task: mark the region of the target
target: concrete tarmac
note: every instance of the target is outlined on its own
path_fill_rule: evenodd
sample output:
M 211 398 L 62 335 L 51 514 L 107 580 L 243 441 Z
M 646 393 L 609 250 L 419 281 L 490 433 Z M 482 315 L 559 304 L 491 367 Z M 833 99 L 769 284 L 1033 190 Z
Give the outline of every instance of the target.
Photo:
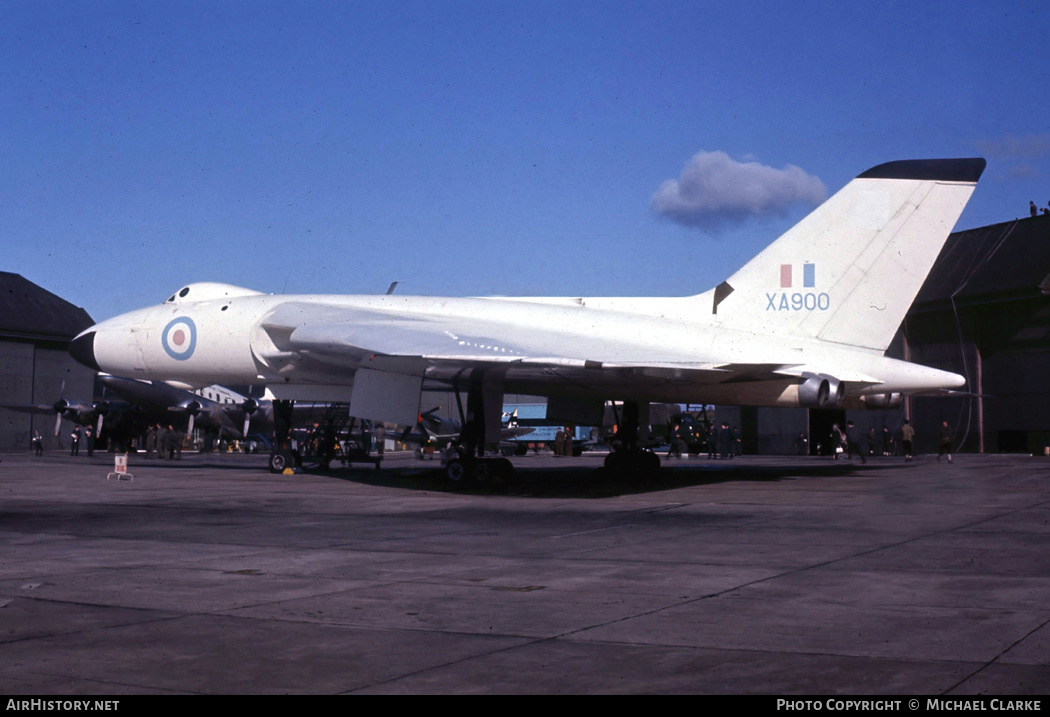
M 264 456 L 186 455 L 181 462 L 131 458 L 132 481 L 107 480 L 112 456 L 0 454 L 0 693 L 42 695 L 229 693 L 662 693 L 1042 695 L 1050 690 L 1050 463 L 1042 457 L 963 455 L 950 464 L 925 455 L 906 465 L 901 459 L 870 458 L 867 465 L 817 458 L 745 457 L 731 461 L 671 460 L 658 478 L 630 482 L 603 475 L 600 457 L 515 457 L 519 477 L 509 486 L 449 486 L 435 474 L 436 463 L 390 455 L 379 473 L 368 467 L 322 474 L 269 475 Z

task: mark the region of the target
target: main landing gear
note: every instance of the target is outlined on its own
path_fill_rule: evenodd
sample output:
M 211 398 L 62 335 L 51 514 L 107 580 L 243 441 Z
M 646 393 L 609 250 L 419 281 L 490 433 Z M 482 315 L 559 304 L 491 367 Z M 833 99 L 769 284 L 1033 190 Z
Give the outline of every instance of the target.
M 455 483 L 472 481 L 483 483 L 493 480 L 509 480 L 513 477 L 514 469 L 513 464 L 506 458 L 490 458 L 484 457 L 462 456 L 447 460 L 445 467 L 445 477 L 450 481 Z
M 458 440 L 451 446 L 452 456 L 446 460 L 444 468 L 445 476 L 449 481 L 456 483 L 471 482 L 509 481 L 513 476 L 514 466 L 506 457 L 485 457 L 486 429 L 490 435 L 495 434 L 493 443 L 498 442 L 500 421 L 502 413 L 502 373 L 499 368 L 476 368 L 471 370 L 468 378 L 467 409 L 464 414 L 460 393 L 457 387 L 456 395 L 462 426 Z

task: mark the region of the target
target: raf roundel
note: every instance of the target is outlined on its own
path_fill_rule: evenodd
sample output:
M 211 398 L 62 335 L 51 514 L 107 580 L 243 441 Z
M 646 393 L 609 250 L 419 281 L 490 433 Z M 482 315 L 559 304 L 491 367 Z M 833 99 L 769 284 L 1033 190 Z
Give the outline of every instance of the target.
M 167 324 L 162 333 L 161 338 L 163 348 L 170 357 L 176 360 L 183 361 L 189 359 L 195 350 L 197 334 L 195 323 L 189 317 L 178 317 Z

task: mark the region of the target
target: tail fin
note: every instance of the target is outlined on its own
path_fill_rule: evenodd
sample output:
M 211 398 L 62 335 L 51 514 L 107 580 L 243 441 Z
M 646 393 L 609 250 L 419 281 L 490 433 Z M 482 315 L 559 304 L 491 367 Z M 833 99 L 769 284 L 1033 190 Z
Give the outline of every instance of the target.
M 716 322 L 757 332 L 811 336 L 827 341 L 885 351 L 890 343 L 974 189 L 986 163 L 982 158 L 896 161 L 874 167 L 857 177 L 705 297 L 710 299 Z

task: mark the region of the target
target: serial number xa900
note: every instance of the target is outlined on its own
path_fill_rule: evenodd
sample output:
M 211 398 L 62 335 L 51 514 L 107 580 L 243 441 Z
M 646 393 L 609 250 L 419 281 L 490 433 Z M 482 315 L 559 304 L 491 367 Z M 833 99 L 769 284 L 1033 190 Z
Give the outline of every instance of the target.
M 830 308 L 830 295 L 825 292 L 797 292 L 791 293 L 783 292 L 765 293 L 767 301 L 766 311 L 810 311 L 817 310 L 824 311 Z

